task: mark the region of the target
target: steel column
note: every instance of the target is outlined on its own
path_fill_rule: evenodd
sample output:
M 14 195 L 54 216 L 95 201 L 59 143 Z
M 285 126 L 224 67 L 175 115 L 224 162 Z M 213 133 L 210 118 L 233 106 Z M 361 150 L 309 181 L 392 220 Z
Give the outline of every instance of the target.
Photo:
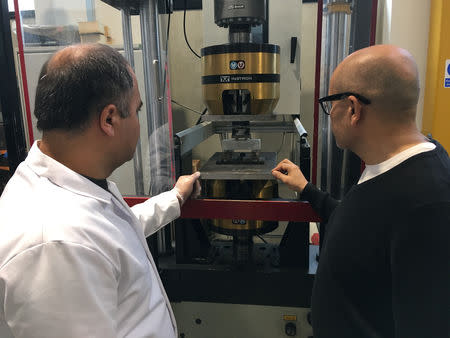
M 125 8 L 121 10 L 122 18 L 122 28 L 123 32 L 124 48 L 125 56 L 128 61 L 133 69 L 134 71 L 135 69 L 134 54 L 132 32 L 131 25 L 131 16 L 129 8 Z M 139 138 L 133 160 L 134 167 L 135 185 L 136 195 L 143 197 L 144 193 L 143 172 L 142 161 L 141 138 Z

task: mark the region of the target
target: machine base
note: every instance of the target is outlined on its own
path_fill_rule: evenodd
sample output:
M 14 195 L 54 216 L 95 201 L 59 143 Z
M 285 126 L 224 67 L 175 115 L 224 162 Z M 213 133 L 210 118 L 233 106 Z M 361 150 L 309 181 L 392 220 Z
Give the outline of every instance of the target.
M 310 310 L 306 308 L 266 306 L 235 304 L 209 303 L 193 302 L 171 303 L 176 318 L 180 337 L 189 338 L 245 338 L 249 337 L 268 338 L 277 338 L 294 337 L 307 338 L 312 336 L 312 329 L 308 321 L 308 314 Z
M 276 254 L 265 259 L 261 256 L 255 258 L 256 264 L 252 267 L 247 266 L 244 270 L 231 265 L 209 264 L 209 261 L 202 264 L 176 264 L 174 256 L 159 257 L 160 275 L 171 302 L 205 302 L 260 305 L 273 306 L 309 308 L 314 277 L 317 267 L 316 255 L 319 247 L 311 245 L 309 249 L 309 268 L 289 267 L 276 267 Z M 255 250 L 259 251 L 259 245 L 255 245 Z

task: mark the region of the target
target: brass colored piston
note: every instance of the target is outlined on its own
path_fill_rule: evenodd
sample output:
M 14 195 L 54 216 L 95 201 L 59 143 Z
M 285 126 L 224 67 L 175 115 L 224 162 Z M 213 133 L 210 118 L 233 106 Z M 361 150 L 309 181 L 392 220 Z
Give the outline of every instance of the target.
M 278 187 L 276 181 L 272 180 L 206 180 L 202 182 L 205 195 L 209 198 L 226 199 L 238 199 L 242 200 L 249 199 L 261 199 L 265 200 L 275 198 L 278 194 Z M 250 235 L 263 234 L 272 231 L 278 226 L 278 222 L 255 220 L 233 219 L 212 219 L 209 223 L 212 230 L 219 233 L 232 236 L 236 235 L 240 233 L 245 233 Z
M 242 114 L 251 115 L 271 113 L 278 102 L 280 95 L 280 73 L 279 46 L 270 44 L 238 43 L 210 46 L 202 49 L 202 80 L 203 98 L 210 114 L 215 115 Z

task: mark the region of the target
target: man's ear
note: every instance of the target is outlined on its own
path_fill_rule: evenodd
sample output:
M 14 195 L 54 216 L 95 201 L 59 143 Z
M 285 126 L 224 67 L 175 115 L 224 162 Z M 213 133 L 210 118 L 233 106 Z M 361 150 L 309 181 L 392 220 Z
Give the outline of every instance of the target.
M 358 99 L 357 98 L 353 96 L 349 96 L 348 100 L 349 99 L 351 103 L 350 107 L 351 111 L 350 120 L 350 124 L 355 126 L 355 125 L 359 123 L 361 119 L 362 107 L 362 106 Z
M 100 129 L 108 136 L 114 136 L 118 121 L 120 119 L 120 115 L 119 111 L 115 105 L 111 104 L 110 104 L 106 106 L 105 106 L 101 112 L 99 117 Z

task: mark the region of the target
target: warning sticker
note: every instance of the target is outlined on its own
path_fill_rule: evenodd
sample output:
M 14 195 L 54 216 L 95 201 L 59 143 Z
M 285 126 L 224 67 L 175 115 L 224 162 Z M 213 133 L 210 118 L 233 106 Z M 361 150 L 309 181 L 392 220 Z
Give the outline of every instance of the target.
M 444 88 L 450 88 L 450 59 L 447 59 L 446 62 L 445 69 L 444 84 Z

